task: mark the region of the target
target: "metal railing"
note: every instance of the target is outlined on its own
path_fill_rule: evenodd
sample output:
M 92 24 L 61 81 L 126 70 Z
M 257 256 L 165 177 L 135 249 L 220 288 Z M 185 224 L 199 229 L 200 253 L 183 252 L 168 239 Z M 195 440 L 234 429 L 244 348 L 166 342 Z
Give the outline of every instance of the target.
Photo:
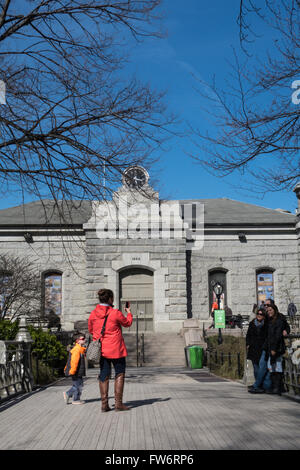
M 244 362 L 242 356 L 240 352 L 234 353 L 226 353 L 212 349 L 206 349 L 206 358 L 205 363 L 211 372 L 218 372 L 217 376 L 222 370 L 222 368 L 228 371 L 228 374 L 233 378 L 242 378 L 244 371 Z
M 63 370 L 65 364 L 65 360 L 63 365 L 58 365 L 58 362 L 62 362 L 55 359 L 49 359 L 47 356 L 47 348 L 46 350 L 46 357 L 42 358 L 36 353 L 32 352 L 32 370 L 34 378 L 34 385 L 37 386 L 41 385 L 45 385 L 56 380 L 64 375 Z
M 1 350 L 0 379 L 0 401 L 4 399 L 12 397 L 20 393 L 32 391 L 33 385 L 33 380 L 31 362 L 31 348 L 28 343 L 16 341 L 6 341 L 2 343 L 6 346 Z
M 141 338 L 141 365 L 145 363 L 145 346 L 144 337 L 144 333 L 142 333 Z
M 135 315 L 136 323 L 136 366 L 138 367 L 142 367 L 145 362 L 145 350 L 144 333 L 141 333 L 140 338 L 139 335 L 139 326 L 140 320 L 139 315 Z
M 291 334 L 300 334 L 300 315 L 296 315 L 293 317 L 287 317 L 287 319 L 291 329 Z
M 292 339 L 300 339 L 300 334 L 292 334 L 287 337 L 288 345 L 288 356 L 283 356 L 283 379 L 284 385 L 288 393 L 287 394 L 300 396 L 300 364 L 294 364 L 292 358 L 293 354 L 295 353 L 296 349 L 292 349 Z

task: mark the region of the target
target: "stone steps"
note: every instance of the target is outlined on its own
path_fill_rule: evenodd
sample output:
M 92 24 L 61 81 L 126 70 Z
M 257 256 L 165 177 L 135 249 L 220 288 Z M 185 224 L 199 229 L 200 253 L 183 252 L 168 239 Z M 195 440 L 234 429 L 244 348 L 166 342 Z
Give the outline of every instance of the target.
M 144 366 L 153 366 L 157 367 L 162 366 L 186 366 L 185 358 L 184 347 L 185 346 L 183 338 L 179 335 L 175 333 L 166 334 L 164 333 L 146 333 L 144 337 L 144 353 L 145 359 Z M 129 334 L 123 333 L 128 353 L 128 356 L 126 361 L 128 366 L 136 366 L 137 361 L 136 354 L 136 336 L 133 334 Z

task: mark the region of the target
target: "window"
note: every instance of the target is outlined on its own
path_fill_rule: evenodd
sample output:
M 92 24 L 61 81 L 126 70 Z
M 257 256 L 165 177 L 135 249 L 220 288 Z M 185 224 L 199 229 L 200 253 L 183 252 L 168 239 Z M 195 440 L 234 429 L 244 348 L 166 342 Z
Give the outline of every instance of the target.
M 62 301 L 62 273 L 58 272 L 49 272 L 43 275 L 44 280 L 43 284 L 44 290 L 44 315 L 49 315 L 52 311 L 57 315 L 61 315 Z
M 269 268 L 267 269 L 263 269 L 257 270 L 256 274 L 257 294 L 257 304 L 259 305 L 264 301 L 267 299 L 274 299 L 274 293 L 273 276 L 274 270 Z
M 219 268 L 220 269 L 214 269 L 209 271 L 209 314 L 211 314 L 211 312 L 212 306 L 214 302 L 217 302 L 217 298 L 215 292 L 214 294 L 213 286 L 214 286 L 216 282 L 218 282 L 222 285 L 223 289 L 223 293 L 221 294 L 220 301 L 220 308 L 223 309 L 225 308 L 227 300 L 226 276 L 227 270 Z

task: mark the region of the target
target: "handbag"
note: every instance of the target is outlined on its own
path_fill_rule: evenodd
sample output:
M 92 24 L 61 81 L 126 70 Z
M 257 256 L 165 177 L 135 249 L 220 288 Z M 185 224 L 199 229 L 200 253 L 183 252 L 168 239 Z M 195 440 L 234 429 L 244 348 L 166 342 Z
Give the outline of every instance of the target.
M 89 345 L 87 349 L 86 356 L 88 361 L 99 363 L 101 356 L 101 340 L 99 339 L 103 336 L 107 319 L 108 315 L 106 315 L 104 323 L 100 334 L 100 338 L 96 340 L 92 341 Z

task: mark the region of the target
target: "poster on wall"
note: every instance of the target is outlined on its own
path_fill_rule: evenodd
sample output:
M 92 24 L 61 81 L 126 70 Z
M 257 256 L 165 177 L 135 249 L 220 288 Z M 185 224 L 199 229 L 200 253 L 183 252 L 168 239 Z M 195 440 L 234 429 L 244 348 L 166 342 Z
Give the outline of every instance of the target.
M 62 288 L 62 282 L 61 275 L 57 274 L 58 275 L 50 275 L 45 278 L 45 314 L 49 314 L 52 310 L 56 315 L 61 315 Z
M 257 275 L 257 293 L 258 305 L 259 305 L 264 301 L 267 299 L 274 299 L 273 284 L 273 273 L 262 273 Z

